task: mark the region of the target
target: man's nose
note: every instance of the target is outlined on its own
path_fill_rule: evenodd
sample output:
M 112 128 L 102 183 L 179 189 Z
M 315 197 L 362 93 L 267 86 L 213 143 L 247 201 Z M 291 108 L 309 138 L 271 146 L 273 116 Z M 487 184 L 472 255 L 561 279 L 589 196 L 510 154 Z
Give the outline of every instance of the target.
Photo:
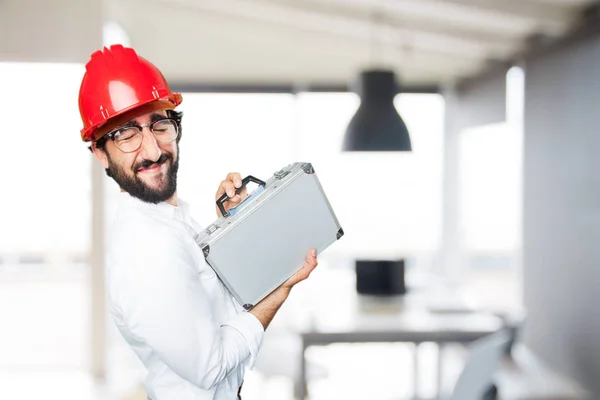
M 142 131 L 142 137 L 141 154 L 143 158 L 149 160 L 153 161 L 157 161 L 160 157 L 162 153 L 154 136 L 149 127 L 144 127 Z

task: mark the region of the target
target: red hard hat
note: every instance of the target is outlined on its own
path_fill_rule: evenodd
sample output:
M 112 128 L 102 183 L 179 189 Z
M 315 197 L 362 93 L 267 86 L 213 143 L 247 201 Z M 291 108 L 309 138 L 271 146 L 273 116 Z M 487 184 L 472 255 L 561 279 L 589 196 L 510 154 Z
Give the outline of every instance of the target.
M 92 53 L 90 61 L 86 65 L 86 72 L 81 83 L 79 95 L 79 108 L 83 124 L 81 132 L 82 140 L 89 141 L 96 140 L 100 137 L 94 137 L 97 130 L 109 120 L 126 112 L 155 101 L 162 101 L 166 106 L 174 108 L 181 103 L 182 97 L 180 93 L 172 93 L 163 75 L 152 63 L 141 57 L 131 48 L 126 48 L 121 45 L 114 45 Z

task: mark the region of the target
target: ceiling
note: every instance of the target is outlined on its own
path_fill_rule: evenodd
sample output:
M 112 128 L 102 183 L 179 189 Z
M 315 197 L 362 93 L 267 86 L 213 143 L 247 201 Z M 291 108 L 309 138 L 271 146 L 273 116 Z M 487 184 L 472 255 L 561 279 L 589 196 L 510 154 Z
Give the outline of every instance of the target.
M 405 86 L 439 85 L 456 82 L 477 74 L 495 61 L 508 60 L 524 49 L 530 37 L 540 35 L 555 37 L 563 35 L 579 20 L 582 10 L 594 1 L 587 0 L 244 0 L 114 0 L 109 5 L 109 14 L 127 33 L 131 45 L 161 68 L 169 80 L 186 84 L 273 85 L 347 85 L 361 68 L 383 66 L 395 68 Z
M 241 88 L 286 86 L 298 90 L 311 86 L 346 87 L 363 68 L 384 66 L 395 69 L 404 87 L 438 87 L 478 75 L 493 65 L 508 61 L 526 50 L 531 37 L 557 38 L 563 36 L 581 20 L 582 11 L 595 2 L 588 0 L 86 0 L 56 0 L 40 3 L 36 0 L 0 0 L 0 24 L 9 34 L 0 36 L 0 60 L 74 61 L 83 62 L 101 45 L 104 24 L 104 42 L 123 42 L 132 46 L 161 69 L 171 83 L 199 87 L 212 86 Z

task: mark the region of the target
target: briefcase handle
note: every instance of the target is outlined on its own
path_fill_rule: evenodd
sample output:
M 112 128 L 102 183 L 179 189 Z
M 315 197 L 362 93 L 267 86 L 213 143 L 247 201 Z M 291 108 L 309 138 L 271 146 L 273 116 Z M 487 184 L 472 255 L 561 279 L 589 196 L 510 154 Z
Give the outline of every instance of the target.
M 239 194 L 240 191 L 250 182 L 256 183 L 261 186 L 265 187 L 266 183 L 263 181 L 250 175 L 249 175 L 242 179 L 242 185 L 236 189 L 235 194 Z M 229 197 L 225 192 L 217 201 L 216 203 L 222 215 L 225 217 L 231 216 L 229 212 L 225 210 L 223 203 L 229 200 Z

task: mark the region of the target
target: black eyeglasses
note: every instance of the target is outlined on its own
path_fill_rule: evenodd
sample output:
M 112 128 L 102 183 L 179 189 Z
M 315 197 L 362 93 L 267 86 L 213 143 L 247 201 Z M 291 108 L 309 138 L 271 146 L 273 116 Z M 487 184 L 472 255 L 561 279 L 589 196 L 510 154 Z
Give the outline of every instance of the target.
M 113 141 L 119 150 L 125 153 L 130 153 L 136 151 L 140 148 L 143 141 L 143 137 L 142 132 L 143 128 L 148 127 L 158 142 L 165 144 L 169 144 L 176 140 L 179 134 L 179 124 L 177 120 L 169 118 L 164 118 L 148 124 L 138 125 L 134 125 L 118 128 L 108 133 L 103 137 Z

